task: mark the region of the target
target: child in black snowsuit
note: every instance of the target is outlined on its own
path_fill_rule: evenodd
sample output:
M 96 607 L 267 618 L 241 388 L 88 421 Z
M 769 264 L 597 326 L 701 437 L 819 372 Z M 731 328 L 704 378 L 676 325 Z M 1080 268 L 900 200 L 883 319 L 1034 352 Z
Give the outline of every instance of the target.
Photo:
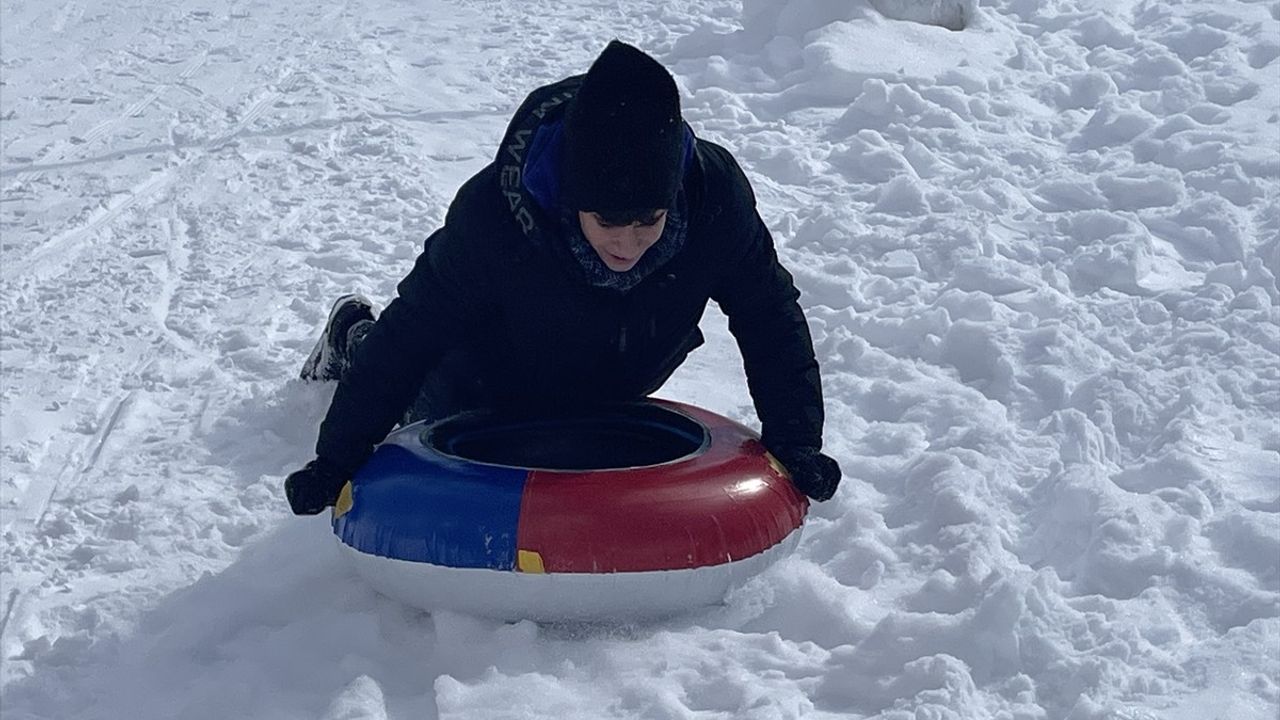
M 675 81 L 657 61 L 633 47 L 614 40 L 585 73 L 533 91 L 515 114 L 493 161 L 463 185 L 393 300 L 375 321 L 369 303 L 352 295 L 339 301 L 303 377 L 341 380 L 318 437 L 317 458 L 286 479 L 287 496 L 295 514 L 315 514 L 326 508 L 398 420 L 441 417 L 463 409 L 486 407 L 541 407 L 634 400 L 655 392 L 703 339 L 697 326 L 709 299 L 718 302 L 739 345 L 765 445 L 788 470 L 797 488 L 816 501 L 831 498 L 841 477 L 836 461 L 821 453 L 823 406 L 818 365 L 792 277 L 779 263 L 769 231 L 759 217 L 749 182 L 726 149 L 696 137 L 682 119 Z

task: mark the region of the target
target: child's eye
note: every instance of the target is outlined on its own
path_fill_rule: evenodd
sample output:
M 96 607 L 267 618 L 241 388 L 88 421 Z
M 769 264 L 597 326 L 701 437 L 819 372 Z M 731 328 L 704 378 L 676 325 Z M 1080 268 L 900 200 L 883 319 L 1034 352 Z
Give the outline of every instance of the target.
M 616 219 L 607 219 L 599 215 L 595 216 L 596 224 L 605 229 L 627 227 L 633 225 L 638 225 L 644 227 L 651 227 L 655 225 L 665 217 L 666 212 L 661 212 L 649 218 L 638 218 L 634 219 L 628 218 L 620 220 Z

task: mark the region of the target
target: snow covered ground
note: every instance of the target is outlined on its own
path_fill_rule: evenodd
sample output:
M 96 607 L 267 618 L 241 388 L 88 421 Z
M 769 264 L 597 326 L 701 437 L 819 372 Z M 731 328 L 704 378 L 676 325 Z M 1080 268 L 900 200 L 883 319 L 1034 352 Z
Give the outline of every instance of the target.
M 742 719 L 1262 720 L 1280 713 L 1280 27 L 1280 2 L 1084 0 L 656 0 L 635 2 L 144 0 L 8 0 L 0 7 L 3 381 L 0 635 L 4 720 L 157 718 Z M 324 519 L 290 517 L 281 493 L 282 476 L 308 459 L 327 396 L 292 380 L 335 296 L 357 288 L 385 302 L 460 183 L 490 158 L 508 115 L 529 88 L 584 69 L 611 36 L 639 43 L 674 69 L 695 130 L 730 147 L 746 167 L 811 319 L 828 395 L 827 445 L 847 474 L 837 498 L 816 507 L 797 553 L 718 606 L 652 627 L 574 627 L 507 624 L 408 610 L 363 588 L 337 554 Z M 707 317 L 708 342 L 660 393 L 755 423 L 722 318 Z

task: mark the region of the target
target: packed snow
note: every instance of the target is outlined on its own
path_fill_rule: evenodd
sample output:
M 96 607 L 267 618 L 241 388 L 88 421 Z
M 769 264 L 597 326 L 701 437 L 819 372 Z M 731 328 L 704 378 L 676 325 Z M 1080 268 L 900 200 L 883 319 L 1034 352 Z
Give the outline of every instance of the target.
M 166 3 L 10 0 L 0 7 L 3 381 L 0 635 L 4 720 L 153 718 L 734 719 L 1264 720 L 1280 713 L 1280 29 L 1280 2 L 1228 0 L 662 0 L 627 2 L 184 0 Z M 294 380 L 335 296 L 355 290 L 386 303 L 460 183 L 490 159 L 509 115 L 531 88 L 584 70 L 613 36 L 641 45 L 674 71 L 695 132 L 730 147 L 749 174 L 784 261 L 797 278 L 825 377 L 828 449 L 846 473 L 838 496 L 814 507 L 797 551 L 716 606 L 651 625 L 538 625 L 411 610 L 365 588 L 342 558 L 325 519 L 290 516 L 280 482 L 309 458 L 329 390 Z M 713 312 L 703 323 L 709 340 L 659 393 L 756 424 L 724 318 Z

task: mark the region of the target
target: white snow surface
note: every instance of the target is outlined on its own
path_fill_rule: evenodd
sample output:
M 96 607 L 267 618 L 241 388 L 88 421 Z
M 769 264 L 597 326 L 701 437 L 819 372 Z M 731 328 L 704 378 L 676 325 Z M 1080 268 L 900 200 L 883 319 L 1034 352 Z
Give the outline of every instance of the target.
M 9 0 L 0 7 L 3 369 L 0 633 L 4 720 L 157 718 L 742 719 L 1260 720 L 1280 713 L 1280 2 L 1225 0 L 638 0 L 634 2 L 142 0 Z M 356 289 L 385 303 L 460 183 L 490 159 L 509 114 L 532 87 L 581 71 L 613 36 L 642 45 L 674 70 L 694 129 L 732 149 L 749 174 L 784 261 L 796 275 L 823 369 L 827 402 L 826 446 L 846 473 L 838 496 L 815 507 L 796 552 L 717 606 L 645 626 L 508 624 L 409 609 L 363 586 L 333 543 L 326 519 L 291 517 L 280 490 L 283 476 L 309 459 L 327 390 L 293 380 L 336 295 Z M 703 323 L 709 339 L 660 393 L 755 424 L 732 337 L 714 311 Z

